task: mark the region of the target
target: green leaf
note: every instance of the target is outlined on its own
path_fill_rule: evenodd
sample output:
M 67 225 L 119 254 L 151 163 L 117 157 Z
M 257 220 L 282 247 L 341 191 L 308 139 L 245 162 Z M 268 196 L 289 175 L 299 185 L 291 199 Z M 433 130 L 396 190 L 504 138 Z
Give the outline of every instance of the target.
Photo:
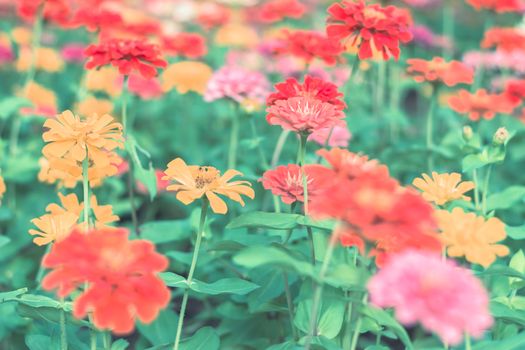
M 9 238 L 5 236 L 0 236 L 0 248 L 6 245 L 11 241 L 10 238 Z
M 521 249 L 518 252 L 513 255 L 510 261 L 509 266 L 511 268 L 522 274 L 525 274 L 525 255 Z M 524 278 L 520 278 L 510 277 L 509 280 L 510 285 L 515 288 L 519 288 L 522 283 Z
M 128 134 L 125 145 L 132 162 L 133 166 L 133 172 L 135 179 L 141 182 L 146 188 L 150 196 L 150 200 L 154 199 L 157 193 L 157 180 L 154 167 L 153 169 L 151 158 L 148 152 L 146 152 L 143 148 L 139 146 L 134 137 Z M 139 153 L 145 158 L 147 162 L 146 168 L 140 160 Z
M 296 228 L 298 225 L 298 220 L 301 215 L 296 214 L 274 213 L 256 211 L 243 214 L 233 219 L 226 227 L 227 229 L 246 228 L 263 228 L 281 230 L 286 230 Z
M 25 337 L 25 342 L 27 346 L 30 350 L 47 350 L 52 349 L 51 340 L 49 336 L 37 334 L 30 334 Z
M 516 278 L 523 280 L 525 280 L 525 274 L 520 273 L 520 272 L 510 267 L 501 265 L 493 265 L 486 270 L 481 272 L 477 273 L 478 276 L 504 276 Z
M 175 312 L 170 309 L 165 309 L 159 313 L 159 315 L 152 323 L 148 324 L 144 324 L 140 322 L 137 322 L 137 327 L 139 331 L 152 345 L 168 343 L 173 343 L 175 336 L 173 332 L 178 322 L 178 317 Z
M 218 350 L 220 346 L 220 339 L 217 333 L 213 328 L 209 327 L 203 327 L 196 332 L 192 337 L 183 341 L 180 345 L 179 350 Z
M 473 170 L 486 166 L 488 164 L 488 160 L 485 156 L 484 158 L 481 153 L 477 154 L 471 154 L 464 157 L 462 161 L 462 171 L 463 173 L 467 173 Z
M 301 350 L 305 348 L 298 346 L 295 342 L 291 341 L 287 341 L 287 342 L 270 346 L 271 347 L 266 348 L 266 350 Z
M 480 342 L 473 346 L 473 350 L 521 350 L 525 348 L 525 332 L 521 332 L 521 333 L 515 336 L 499 341 L 490 341 Z
M 149 240 L 156 244 L 158 244 L 187 239 L 191 233 L 190 223 L 186 220 L 174 220 L 172 221 L 155 221 L 149 222 L 141 226 L 140 230 L 142 238 Z
M 525 225 L 521 225 L 523 226 L 506 226 L 506 232 L 509 237 L 515 240 L 521 240 L 525 239 Z
M 187 284 L 186 279 L 182 276 L 169 272 L 164 272 L 159 274 L 159 277 L 163 280 L 166 285 L 170 287 L 181 288 L 188 288 Z
M 13 301 L 13 300 L 17 301 L 18 299 L 17 297 L 28 292 L 28 288 L 21 288 L 14 291 L 0 293 L 0 303 L 2 303 L 8 301 Z
M 193 279 L 190 289 L 197 292 L 210 295 L 227 294 L 245 295 L 260 287 L 252 282 L 237 278 L 225 278 L 212 283 L 208 283 Z M 160 273 L 160 276 L 168 286 L 185 289 L 188 288 L 187 280 L 181 276 L 170 272 Z
M 111 344 L 111 346 L 110 350 L 124 350 L 128 348 L 129 344 L 129 343 L 127 340 L 123 339 L 118 339 Z
M 28 99 L 21 97 L 12 96 L 12 97 L 3 98 L 0 102 L 0 119 L 6 119 L 20 110 L 20 108 L 27 107 L 31 107 L 32 103 Z
M 403 343 L 407 349 L 414 349 L 409 336 L 406 331 L 404 327 L 387 312 L 381 309 L 377 308 L 371 307 L 367 305 L 361 309 L 361 313 L 371 318 L 379 324 L 383 326 L 387 327 L 394 332 Z
M 525 198 L 525 186 L 510 186 L 501 192 L 490 195 L 487 199 L 487 210 L 490 211 L 498 209 L 507 209 L 511 208 L 518 202 L 522 202 Z
M 342 327 L 346 308 L 345 307 L 346 303 L 344 301 L 333 298 L 324 298 L 321 302 L 317 319 L 318 335 L 324 336 L 328 339 L 333 339 L 338 335 Z M 307 299 L 300 302 L 297 308 L 294 323 L 301 331 L 308 333 L 310 326 L 310 315 L 312 308 L 312 299 Z
M 525 311 L 513 310 L 508 306 L 496 301 L 492 301 L 490 304 L 490 310 L 493 317 L 515 323 L 520 325 L 525 326 Z

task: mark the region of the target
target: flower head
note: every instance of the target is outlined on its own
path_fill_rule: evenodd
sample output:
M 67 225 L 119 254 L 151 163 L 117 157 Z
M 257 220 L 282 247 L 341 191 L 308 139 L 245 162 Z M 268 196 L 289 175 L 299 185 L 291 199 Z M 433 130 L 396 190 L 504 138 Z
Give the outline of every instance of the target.
M 229 181 L 234 177 L 242 174 L 234 169 L 227 170 L 222 177 L 220 171 L 213 167 L 209 166 L 188 166 L 182 159 L 178 158 L 169 163 L 162 180 L 168 180 L 173 183 L 167 187 L 167 190 L 177 192 L 176 198 L 186 205 L 201 197 L 205 196 L 209 202 L 213 211 L 219 214 L 226 214 L 228 209 L 226 203 L 217 195 L 223 195 L 239 203 L 244 207 L 244 202 L 241 196 L 243 195 L 253 199 L 255 194 L 248 181 Z
M 240 103 L 246 99 L 265 101 L 269 90 L 269 83 L 267 79 L 262 73 L 254 71 L 247 70 L 243 68 L 232 66 L 225 66 L 215 72 L 209 81 L 204 97 L 205 101 L 209 102 L 223 98 L 229 98 Z
M 352 1 L 343 0 L 330 6 L 328 10 L 329 15 L 328 20 L 327 32 L 328 36 L 340 40 L 347 40 L 351 42 L 351 46 L 358 46 L 359 53 L 358 54 L 360 59 L 372 58 L 374 49 L 382 53 L 384 60 L 388 60 L 392 56 L 397 60 L 400 54 L 399 43 L 408 43 L 412 38 L 409 28 L 411 20 L 407 12 L 401 10 L 393 6 L 382 7 L 380 4 L 367 4 L 364 0 Z
M 474 213 L 465 213 L 462 208 L 456 207 L 451 212 L 444 210 L 440 210 L 436 212 L 436 216 L 441 232 L 440 237 L 443 243 L 447 248 L 448 255 L 452 257 L 460 257 L 464 256 L 467 261 L 479 264 L 487 268 L 499 257 L 505 256 L 509 254 L 509 249 L 504 245 L 495 243 L 506 239 L 505 224 L 497 218 L 493 217 L 486 220 L 484 217 L 478 216 Z
M 483 41 L 481 43 L 481 48 L 488 48 L 495 47 L 499 50 L 509 52 L 517 51 L 521 51 L 525 50 L 525 33 L 523 30 L 515 28 L 502 28 L 496 27 L 488 30 L 484 35 Z
M 167 306 L 170 299 L 169 290 L 157 274 L 168 267 L 168 259 L 156 252 L 152 242 L 144 240 L 129 240 L 127 229 L 94 230 L 86 234 L 77 230 L 73 232 L 65 239 L 53 245 L 50 252 L 43 259 L 42 266 L 52 270 L 42 281 L 43 288 L 47 290 L 57 289 L 57 294 L 61 297 L 67 296 L 83 286 L 87 287 L 74 302 L 73 315 L 78 318 L 84 318 L 88 313 L 92 313 L 94 325 L 100 329 L 108 329 L 117 334 L 131 333 L 136 318 L 145 323 L 150 323 L 157 317 L 159 310 Z
M 395 311 L 395 316 L 402 324 L 412 325 L 418 322 L 426 329 L 436 333 L 445 344 L 456 345 L 460 343 L 465 333 L 478 339 L 492 324 L 492 318 L 489 312 L 489 299 L 488 294 L 482 284 L 469 270 L 459 267 L 451 261 L 442 261 L 439 255 L 425 252 L 411 250 L 393 256 L 385 266 L 369 281 L 368 286 L 372 304 L 381 307 L 393 307 Z
M 497 13 L 512 12 L 517 12 L 521 11 L 525 8 L 525 4 L 519 0 L 466 0 L 467 3 L 479 11 L 485 9 L 497 12 Z
M 473 94 L 466 90 L 462 89 L 456 94 L 449 97 L 448 102 L 449 107 L 460 114 L 467 114 L 470 119 L 477 122 L 480 118 L 489 119 L 493 119 L 497 113 L 508 114 L 512 113 L 517 104 L 509 99 L 507 95 L 503 94 L 490 94 L 484 89 L 479 89 Z
M 202 95 L 205 93 L 209 81 L 213 74 L 212 69 L 207 65 L 203 63 L 194 61 L 181 61 L 173 64 L 167 67 L 162 76 L 163 85 L 162 86 L 164 91 L 168 91 L 174 88 L 181 94 L 185 94 L 190 91 L 193 91 Z
M 178 33 L 172 36 L 166 36 L 162 38 L 163 48 L 168 55 L 181 56 L 191 59 L 198 58 L 204 56 L 207 52 L 206 42 L 204 37 L 202 35 L 195 33 L 189 33 L 181 32 L 183 33 Z
M 322 146 L 327 145 L 331 147 L 348 147 L 349 141 L 352 136 L 345 122 L 344 124 L 334 126 L 333 128 L 329 128 L 321 129 L 317 130 L 311 134 L 308 139 L 309 140 L 313 141 Z
M 410 65 L 407 69 L 407 72 L 412 76 L 415 81 L 419 82 L 428 81 L 433 82 L 438 81 L 443 83 L 448 86 L 454 86 L 461 83 L 464 84 L 472 84 L 474 79 L 474 71 L 473 69 L 458 61 L 454 61 L 446 62 L 442 57 L 435 57 L 430 61 L 419 59 L 410 59 L 406 61 Z
M 1 200 L 6 191 L 6 187 L 4 179 L 1 175 L 0 178 L 0 200 Z
M 458 173 L 453 173 L 439 174 L 435 172 L 432 172 L 432 178 L 426 174 L 422 174 L 422 178 L 418 178 L 414 179 L 413 184 L 414 186 L 423 192 L 422 195 L 424 199 L 437 205 L 443 205 L 451 201 L 460 199 L 469 201 L 471 199 L 463 194 L 471 190 L 475 187 L 474 183 L 470 181 L 461 182 L 461 175 Z
M 513 79 L 508 81 L 507 81 L 505 85 L 505 93 L 513 102 L 520 103 L 525 100 L 525 80 Z
M 301 18 L 306 11 L 306 6 L 297 0 L 271 0 L 266 2 L 257 9 L 258 15 L 259 20 L 264 23 L 272 23 L 280 21 L 287 17 L 296 19 Z
M 85 55 L 91 58 L 86 64 L 87 69 L 98 68 L 110 64 L 118 68 L 120 73 L 128 76 L 131 72 L 136 71 L 146 78 L 150 78 L 157 75 L 157 67 L 162 68 L 166 67 L 167 63 L 161 57 L 159 47 L 141 40 L 133 40 L 111 39 L 98 44 L 90 45 L 85 51 Z
M 338 42 L 319 33 L 314 31 L 298 30 L 292 32 L 286 31 L 282 47 L 278 48 L 277 53 L 284 54 L 290 54 L 301 59 L 306 63 L 309 64 L 316 58 L 320 59 L 328 65 L 335 65 L 339 56 L 344 50 L 343 46 Z

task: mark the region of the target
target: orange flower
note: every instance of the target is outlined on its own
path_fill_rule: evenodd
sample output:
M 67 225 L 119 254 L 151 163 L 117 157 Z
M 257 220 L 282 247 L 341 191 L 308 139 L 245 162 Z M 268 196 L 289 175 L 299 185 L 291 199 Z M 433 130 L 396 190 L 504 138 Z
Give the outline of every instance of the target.
M 102 67 L 97 70 L 87 70 L 85 78 L 85 84 L 86 88 L 90 91 L 101 91 L 107 94 L 112 97 L 118 96 L 121 92 L 121 87 L 119 83 L 120 75 L 117 69 L 113 67 Z
M 4 180 L 2 176 L 0 176 L 0 198 L 1 200 L 3 196 L 6 191 L 6 186 Z
M 76 109 L 80 115 L 92 115 L 94 114 L 99 115 L 103 115 L 110 114 L 113 110 L 113 104 L 110 100 L 104 99 L 99 99 L 93 96 L 88 96 L 83 100 L 77 103 Z
M 525 33 L 523 30 L 515 28 L 491 28 L 485 33 L 481 46 L 483 48 L 488 48 L 495 47 L 499 50 L 510 52 L 516 50 L 525 50 Z
M 221 176 L 220 171 L 213 167 L 207 166 L 188 166 L 182 159 L 178 158 L 169 163 L 165 175 L 162 179 L 175 182 L 166 188 L 169 191 L 173 191 L 177 192 L 176 198 L 187 206 L 195 200 L 204 196 L 209 200 L 212 209 L 215 213 L 226 214 L 228 209 L 226 203 L 217 194 L 223 195 L 239 203 L 244 207 L 244 202 L 240 195 L 243 195 L 253 199 L 255 195 L 250 183 L 246 181 L 238 181 L 228 182 L 234 177 L 242 174 L 235 170 L 231 169 Z
M 33 81 L 30 81 L 27 86 L 19 91 L 19 94 L 26 98 L 31 102 L 33 106 L 28 108 L 22 108 L 21 111 L 24 114 L 32 114 L 41 115 L 46 117 L 50 117 L 56 115 L 57 111 L 57 99 L 56 95 L 53 91 L 42 86 Z
M 220 46 L 227 46 L 245 48 L 253 48 L 258 44 L 259 40 L 257 32 L 251 27 L 240 23 L 229 23 L 219 28 L 215 36 L 215 43 Z
M 163 86 L 162 86 L 164 91 L 168 91 L 174 88 L 181 94 L 185 94 L 189 91 L 194 91 L 202 95 L 203 95 L 206 90 L 208 82 L 213 74 L 212 69 L 207 65 L 203 63 L 195 61 L 182 61 L 171 65 L 166 68 L 162 75 Z
M 463 194 L 475 188 L 475 184 L 470 181 L 461 182 L 461 175 L 458 173 L 451 173 L 439 174 L 436 172 L 432 172 L 432 178 L 426 174 L 422 174 L 422 178 L 417 178 L 413 180 L 413 185 L 422 191 L 422 195 L 424 199 L 430 202 L 433 202 L 438 205 L 443 205 L 451 201 L 460 199 L 468 201 L 471 199 Z
M 92 210 L 95 217 L 94 226 L 97 229 L 107 229 L 111 227 L 108 224 L 119 221 L 119 217 L 113 213 L 113 207 L 110 205 L 99 205 L 95 196 L 91 196 L 90 204 Z
M 35 67 L 37 69 L 52 73 L 60 72 L 64 66 L 64 63 L 59 53 L 54 50 L 50 48 L 39 48 L 36 52 Z M 19 58 L 16 64 L 16 69 L 19 71 L 27 71 L 31 65 L 32 61 L 32 53 L 30 48 L 22 48 L 19 54 Z
M 493 119 L 497 113 L 508 114 L 512 113 L 517 104 L 507 97 L 507 95 L 503 94 L 490 94 L 484 89 L 479 89 L 473 94 L 466 90 L 462 89 L 455 95 L 449 96 L 448 103 L 449 107 L 460 114 L 467 114 L 470 119 L 477 122 L 480 118 L 489 119 Z
M 431 82 L 438 81 L 442 82 L 448 86 L 454 86 L 461 83 L 466 84 L 473 84 L 474 73 L 473 69 L 458 61 L 454 61 L 446 62 L 442 57 L 434 57 L 431 61 L 420 59 L 408 59 L 407 62 L 410 66 L 407 68 L 407 72 L 411 75 L 416 82 L 430 81 Z
M 39 230 L 31 229 L 28 231 L 32 235 L 40 236 L 33 239 L 34 243 L 40 246 L 48 244 L 55 241 L 60 241 L 67 237 L 76 224 L 79 217 L 69 212 L 65 212 L 60 214 L 45 214 L 42 216 L 31 221 Z
M 486 220 L 483 217 L 477 216 L 473 213 L 465 213 L 462 208 L 456 207 L 450 212 L 443 210 L 436 211 L 436 216 L 441 233 L 440 237 L 443 243 L 447 248 L 448 255 L 452 257 L 459 257 L 464 256 L 468 262 L 480 264 L 485 267 L 489 266 L 495 261 L 497 256 L 505 256 L 509 254 L 509 249 L 504 245 L 495 243 L 506 239 L 505 224 L 497 218 L 493 217 Z

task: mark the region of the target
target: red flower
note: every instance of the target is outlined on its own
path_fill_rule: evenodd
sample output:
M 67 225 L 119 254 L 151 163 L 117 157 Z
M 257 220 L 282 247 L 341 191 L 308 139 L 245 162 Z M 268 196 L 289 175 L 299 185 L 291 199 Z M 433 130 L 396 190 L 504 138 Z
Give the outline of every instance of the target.
M 71 10 L 69 5 L 69 1 L 65 0 L 18 0 L 17 5 L 17 12 L 20 17 L 25 20 L 32 21 L 35 17 L 40 7 L 43 6 L 43 17 L 46 19 L 59 25 L 63 25 L 67 23 L 71 14 Z
M 101 329 L 109 329 L 118 334 L 129 333 L 134 329 L 134 317 L 146 323 L 152 322 L 157 316 L 160 309 L 166 307 L 170 299 L 170 291 L 156 274 L 168 268 L 168 260 L 156 252 L 152 243 L 144 240 L 128 240 L 128 232 L 124 229 L 103 229 L 85 233 L 74 231 L 62 241 L 54 244 L 49 254 L 44 257 L 42 266 L 53 270 L 42 281 L 43 288 L 47 290 L 58 289 L 57 294 L 61 297 L 67 296 L 86 285 L 86 288 L 74 302 L 73 316 L 81 318 L 92 312 L 95 326 Z
M 484 48 L 488 48 L 495 47 L 499 50 L 510 52 L 516 50 L 525 50 L 525 31 L 515 28 L 493 28 L 485 32 L 483 42 L 482 40 L 481 47 Z
M 85 55 L 90 57 L 91 60 L 87 62 L 86 67 L 88 69 L 98 68 L 105 65 L 110 64 L 119 68 L 119 72 L 124 75 L 128 75 L 133 71 L 138 71 L 144 78 L 151 78 L 157 75 L 156 67 L 166 68 L 167 62 L 161 58 L 158 46 L 150 44 L 144 41 L 138 40 L 128 40 L 112 39 L 97 45 L 90 45 L 85 51 Z
M 274 169 L 266 171 L 261 179 L 259 179 L 265 189 L 271 191 L 275 196 L 280 196 L 282 201 L 287 204 L 291 204 L 297 201 L 304 202 L 303 180 L 301 167 L 295 164 L 291 164 L 284 166 L 279 166 Z M 316 194 L 322 185 L 321 181 L 323 178 L 319 175 L 327 169 L 325 167 L 318 165 L 305 165 L 305 171 L 308 187 L 309 200 L 311 200 Z
M 297 80 L 293 78 L 289 78 L 285 82 L 276 84 L 275 86 L 277 92 L 270 94 L 267 100 L 267 106 L 270 106 L 274 104 L 279 100 L 285 100 L 294 97 L 309 97 L 321 100 L 320 101 L 332 104 L 339 110 L 343 110 L 346 106 L 345 102 L 342 100 L 343 94 L 339 92 L 337 87 L 334 83 L 327 82 L 319 78 L 312 77 L 307 74 L 303 84 L 299 84 Z
M 112 28 L 123 24 L 122 18 L 119 14 L 112 11 L 102 9 L 87 7 L 83 7 L 77 11 L 68 25 L 74 28 L 82 26 L 86 27 L 87 31 L 94 32 L 108 27 Z
M 525 80 L 523 80 L 513 79 L 506 82 L 505 90 L 505 94 L 509 97 L 510 100 L 518 104 L 522 102 L 522 100 L 525 100 Z
M 408 59 L 407 62 L 410 66 L 407 68 L 407 72 L 411 75 L 415 81 L 420 82 L 428 81 L 432 82 L 437 81 L 443 82 L 446 86 L 454 86 L 461 83 L 466 84 L 472 84 L 474 79 L 474 71 L 473 69 L 458 61 L 454 61 L 446 62 L 442 57 L 435 57 L 430 61 L 419 59 Z
M 166 36 L 162 38 L 163 47 L 165 52 L 168 54 L 177 56 L 178 55 L 183 56 L 189 58 L 198 58 L 203 56 L 207 53 L 207 49 L 205 39 L 202 35 L 195 33 L 179 33 L 173 36 Z
M 520 0 L 466 0 L 469 5 L 473 6 L 477 10 L 488 9 L 499 13 L 508 12 L 518 12 L 524 9 L 525 7 L 524 3 Z
M 301 3 L 297 0 L 270 0 L 265 3 L 257 9 L 259 20 L 266 23 L 272 23 L 280 21 L 287 17 L 296 19 L 301 18 L 306 11 L 306 6 Z
M 292 32 L 286 32 L 286 38 L 283 42 L 283 46 L 278 48 L 275 52 L 289 54 L 303 59 L 309 64 L 316 58 L 323 60 L 328 65 L 334 65 L 337 61 L 338 57 L 344 50 L 343 46 L 337 41 L 335 41 L 321 34 L 314 31 L 307 31 L 299 30 Z
M 223 25 L 229 22 L 231 16 L 231 12 L 228 7 L 215 3 L 211 2 L 207 2 L 200 6 L 199 11 L 197 17 L 197 21 L 204 29 L 209 29 Z
M 378 4 L 367 5 L 364 0 L 360 0 L 355 2 L 345 0 L 340 3 L 333 4 L 327 9 L 329 13 L 327 31 L 328 36 L 340 40 L 351 40 L 351 46 L 358 46 L 359 50 L 358 54 L 360 59 L 366 59 L 373 56 L 373 49 L 378 50 L 382 52 L 384 60 L 388 60 L 392 56 L 397 60 L 400 54 L 399 43 L 407 43 L 412 39 L 412 35 L 409 30 L 409 26 L 411 22 L 408 12 L 399 9 L 393 6 L 382 7 Z
M 455 95 L 449 97 L 448 102 L 449 107 L 460 114 L 467 114 L 470 119 L 477 122 L 480 118 L 491 119 L 498 113 L 504 114 L 508 114 L 512 113 L 517 104 L 513 101 L 505 94 L 490 94 L 484 89 L 477 90 L 475 94 L 472 94 L 466 90 L 462 89 Z
M 164 93 L 164 92 L 158 78 L 154 77 L 150 78 L 146 78 L 140 75 L 131 73 L 129 76 L 128 84 L 128 88 L 130 92 L 135 94 L 141 98 L 145 100 L 155 99 L 161 97 Z

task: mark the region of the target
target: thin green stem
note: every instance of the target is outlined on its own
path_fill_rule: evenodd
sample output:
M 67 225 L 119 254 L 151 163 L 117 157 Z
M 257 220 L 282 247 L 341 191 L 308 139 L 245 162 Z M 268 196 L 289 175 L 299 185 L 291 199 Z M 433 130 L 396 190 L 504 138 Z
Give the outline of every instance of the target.
M 300 134 L 300 141 L 299 146 L 297 163 L 299 163 L 301 167 L 301 173 L 303 186 L 304 208 L 304 215 L 308 215 L 309 211 L 308 210 L 308 180 L 305 172 L 305 168 L 306 148 L 308 135 Z
M 94 330 L 96 329 L 91 328 L 90 339 L 90 350 L 97 350 L 97 332 Z M 91 316 L 90 319 L 90 320 L 92 324 Z
M 378 74 L 375 95 L 375 102 L 374 106 L 376 118 L 380 118 L 382 113 L 382 109 L 384 102 L 385 91 L 385 87 L 386 73 L 387 63 L 379 60 L 378 65 Z
M 59 320 L 60 324 L 60 334 L 61 346 L 61 350 L 67 350 L 68 348 L 67 334 L 66 325 L 66 316 L 64 308 L 64 298 L 61 298 L 60 303 L 61 301 L 60 318 Z
M 443 25 L 443 35 L 448 39 L 450 43 L 454 43 L 454 26 L 455 22 L 454 17 L 454 7 L 452 1 L 446 1 L 443 7 L 443 13 L 442 17 Z M 443 46 L 443 57 L 447 60 L 451 60 L 453 52 L 452 51 L 452 46 Z
M 285 293 L 287 304 L 288 313 L 294 341 L 297 341 L 299 338 L 294 322 L 294 307 L 291 295 L 290 287 L 289 286 L 288 275 L 286 271 L 283 271 L 283 278 Z
M 86 150 L 86 157 L 83 161 L 83 169 L 82 173 L 83 177 L 83 188 L 84 210 L 84 219 L 85 231 L 88 232 L 89 230 L 90 203 L 89 188 L 89 178 L 88 174 L 89 166 L 89 158 Z
M 489 166 L 488 164 L 487 170 L 485 176 L 483 187 L 482 208 L 482 214 L 485 215 L 487 214 L 487 201 L 489 190 L 489 188 L 490 178 L 493 166 L 491 163 Z
M 238 108 L 234 105 L 232 116 L 231 115 L 232 120 L 229 149 L 228 156 L 228 169 L 233 169 L 236 167 L 237 159 L 237 154 L 239 138 L 240 126 L 240 116 L 238 112 Z
M 434 155 L 433 132 L 433 118 L 436 100 L 437 94 L 437 89 L 434 85 L 433 89 L 429 108 L 427 113 L 426 128 L 426 146 L 428 154 L 428 171 L 430 172 L 434 170 Z
M 316 265 L 316 261 L 315 246 L 312 231 L 312 230 L 310 226 L 306 226 L 308 238 L 309 241 L 310 251 L 311 262 L 314 267 Z
M 283 130 L 280 135 L 276 144 L 276 146 L 273 153 L 271 163 L 271 168 L 273 168 L 278 164 L 280 156 L 287 139 L 290 132 L 289 130 Z
M 201 214 L 200 219 L 199 228 L 196 240 L 191 264 L 187 279 L 187 287 L 184 292 L 181 308 L 179 315 L 179 319 L 178 323 L 176 336 L 173 348 L 174 350 L 178 350 L 181 337 L 185 314 L 187 304 L 188 300 L 190 287 L 192 283 L 193 279 L 194 272 L 196 267 L 201 243 L 204 231 L 204 229 L 208 207 L 208 200 L 204 198 L 202 199 Z
M 356 350 L 357 348 L 358 341 L 362 324 L 362 318 L 360 314 L 357 319 L 354 331 L 350 348 L 350 350 Z M 364 302 L 365 304 L 368 297 L 368 294 L 365 293 L 362 300 L 363 304 Z
M 465 333 L 465 350 L 472 350 L 471 339 L 469 334 L 467 333 Z
M 479 185 L 477 173 L 477 169 L 474 169 L 473 172 L 472 177 L 473 175 L 473 181 L 475 186 L 474 189 L 474 198 L 475 208 L 478 213 L 480 210 L 479 188 Z
M 108 331 L 104 333 L 104 339 L 103 337 L 104 345 L 104 346 L 106 350 L 110 350 L 112 346 L 112 341 L 111 332 Z
M 254 140 L 257 140 L 257 147 L 262 166 L 264 170 L 270 169 L 263 149 L 261 144 L 258 139 L 259 139 L 257 130 L 255 125 L 254 118 L 255 117 L 250 117 L 250 124 Z
M 352 87 L 354 80 L 357 75 L 358 66 L 360 61 L 358 56 L 356 55 L 351 67 L 350 75 L 348 79 L 342 89 L 343 93 L 344 91 L 345 96 L 350 96 L 350 88 Z

